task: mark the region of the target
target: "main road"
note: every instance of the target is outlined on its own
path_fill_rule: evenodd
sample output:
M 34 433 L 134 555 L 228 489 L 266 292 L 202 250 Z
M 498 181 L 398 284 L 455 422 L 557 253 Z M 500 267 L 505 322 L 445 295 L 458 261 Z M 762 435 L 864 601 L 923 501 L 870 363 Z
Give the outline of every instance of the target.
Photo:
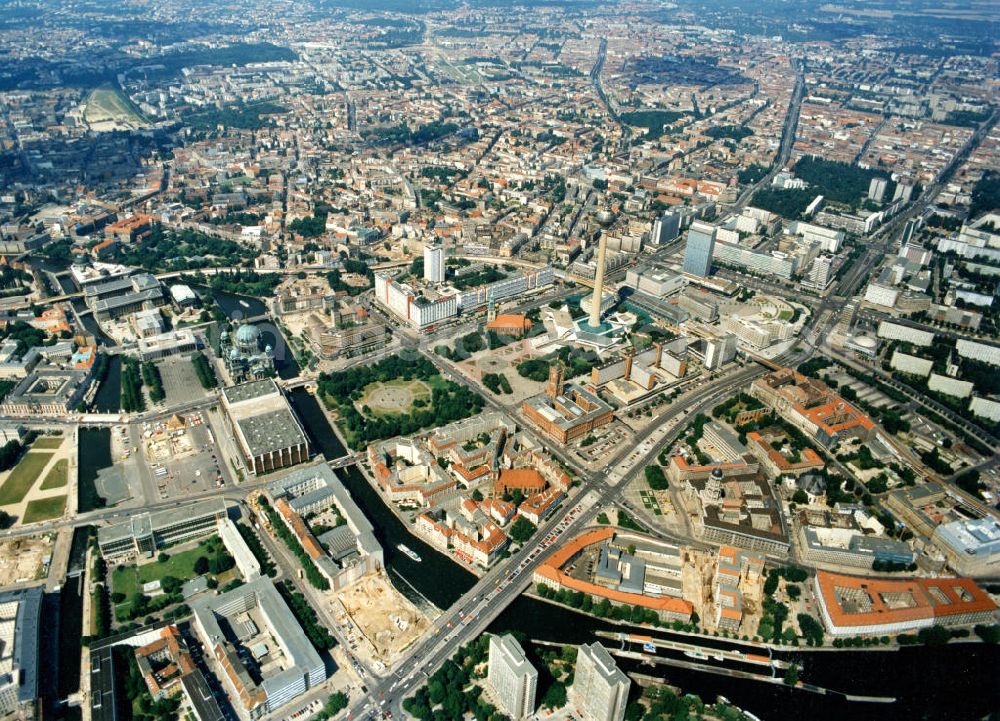
M 402 657 L 384 678 L 372 682 L 365 697 L 349 707 L 349 718 L 367 717 L 372 712 L 401 715 L 401 702 L 461 646 L 479 636 L 501 612 L 529 587 L 534 572 L 550 552 L 555 542 L 548 542 L 553 536 L 574 535 L 589 526 L 599 511 L 620 501 L 631 477 L 676 440 L 687 425 L 684 420 L 714 406 L 769 369 L 752 362 L 676 399 L 656 421 L 637 435 L 611 458 L 603 473 L 580 470 L 582 489 L 571 506 L 557 512 L 539 526 L 531 544 L 523 546 L 508 559 L 485 573 L 476 584 L 435 620 L 429 632 Z M 801 336 L 804 340 L 813 333 L 814 341 L 803 340 L 801 353 L 791 351 L 773 360 L 778 363 L 805 361 L 817 352 L 820 338 L 826 335 L 837 318 L 832 313 L 820 327 L 824 311 L 831 300 L 826 298 L 803 329 Z M 479 391 L 491 406 L 503 412 L 509 411 L 487 391 L 460 373 L 436 354 L 426 353 L 428 357 L 446 377 Z M 570 457 L 565 451 L 537 435 L 533 429 L 526 427 L 524 431 L 570 467 L 579 468 L 578 460 Z M 654 443 L 645 443 L 653 433 L 668 428 Z M 616 469 L 609 478 L 607 469 Z M 636 448 L 647 449 L 636 455 Z
M 656 423 L 637 435 L 632 443 L 621 448 L 609 461 L 608 467 L 618 469 L 616 482 L 611 482 L 605 475 L 581 471 L 582 490 L 571 507 L 559 511 L 540 525 L 533 538 L 535 542 L 524 546 L 506 560 L 483 575 L 479 581 L 436 620 L 429 633 L 395 664 L 388 676 L 370 686 L 369 693 L 350 708 L 350 718 L 357 718 L 373 711 L 399 713 L 402 699 L 421 683 L 462 645 L 477 637 L 519 595 L 530 585 L 534 570 L 543 562 L 553 545 L 546 542 L 552 536 L 573 535 L 590 525 L 601 508 L 609 507 L 619 500 L 632 475 L 656 457 L 661 448 L 673 442 L 686 426 L 683 420 L 715 405 L 767 370 L 754 364 L 750 364 L 672 404 L 658 419 Z M 654 431 L 669 426 L 669 431 L 645 453 L 635 456 L 634 452 Z M 454 380 L 468 384 L 467 379 L 438 358 L 432 357 L 441 371 Z M 566 453 L 548 442 L 543 445 L 565 462 L 573 461 Z M 506 410 L 494 401 L 497 410 Z M 492 394 L 484 393 L 489 402 Z
M 791 98 L 783 127 L 781 142 L 774 163 L 768 173 L 760 180 L 743 191 L 735 203 L 736 208 L 744 207 L 758 188 L 770 183 L 774 177 L 784 166 L 790 158 L 795 139 L 800 110 L 804 94 L 804 73 L 800 66 L 796 66 L 796 75 Z

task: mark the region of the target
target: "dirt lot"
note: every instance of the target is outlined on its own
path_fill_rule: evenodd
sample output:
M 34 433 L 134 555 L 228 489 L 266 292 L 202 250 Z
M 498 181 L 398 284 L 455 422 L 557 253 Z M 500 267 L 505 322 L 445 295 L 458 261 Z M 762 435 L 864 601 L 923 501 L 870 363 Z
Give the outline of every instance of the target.
M 19 583 L 44 578 L 47 573 L 47 569 L 43 563 L 46 557 L 50 557 L 54 544 L 54 537 L 50 535 L 7 540 L 0 542 L 0 588 Z
M 339 597 L 350 619 L 368 642 L 374 659 L 386 663 L 390 663 L 429 628 L 429 622 L 417 608 L 397 591 L 391 585 L 383 576 L 366 578 L 341 592 Z

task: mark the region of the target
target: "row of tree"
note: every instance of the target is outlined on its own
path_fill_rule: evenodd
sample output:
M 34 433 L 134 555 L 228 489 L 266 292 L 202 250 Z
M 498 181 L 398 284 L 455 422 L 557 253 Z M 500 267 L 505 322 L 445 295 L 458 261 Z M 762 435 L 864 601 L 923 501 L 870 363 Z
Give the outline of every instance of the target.
M 329 583 L 326 577 L 321 573 L 296 537 L 262 496 L 259 502 L 274 531 L 298 559 L 303 569 L 306 579 L 314 588 L 326 591 L 329 587 Z
M 295 590 L 287 580 L 275 584 L 279 591 L 288 604 L 300 626 L 316 650 L 321 651 L 331 649 L 335 644 L 335 640 L 324 625 L 319 622 L 315 611 L 302 594 Z
M 142 378 L 149 391 L 150 400 L 154 403 L 162 402 L 165 398 L 165 392 L 163 388 L 161 375 L 157 366 L 151 362 L 147 362 L 142 364 L 141 368 Z
M 123 363 L 121 377 L 121 410 L 125 412 L 140 412 L 145 410 L 145 401 L 142 389 L 143 381 L 138 359 L 123 355 Z
M 198 352 L 192 358 L 192 364 L 199 380 L 204 389 L 211 390 L 217 387 L 218 381 L 216 374 L 204 353 Z

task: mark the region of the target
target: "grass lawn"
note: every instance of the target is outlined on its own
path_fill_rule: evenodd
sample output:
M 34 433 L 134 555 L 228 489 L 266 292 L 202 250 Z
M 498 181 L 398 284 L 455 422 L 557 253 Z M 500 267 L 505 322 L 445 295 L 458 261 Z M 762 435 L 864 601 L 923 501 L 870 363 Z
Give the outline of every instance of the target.
M 23 524 L 33 523 L 61 517 L 65 510 L 67 498 L 64 494 L 63 496 L 54 497 L 30 501 L 27 506 L 22 521 Z
M 86 102 L 84 112 L 84 119 L 88 122 L 99 122 L 114 119 L 124 123 L 129 123 L 135 127 L 148 127 L 149 123 L 130 102 L 115 89 L 111 88 L 99 88 L 92 91 Z
M 0 488 L 0 506 L 15 504 L 21 502 L 38 477 L 42 470 L 52 457 L 51 453 L 28 452 L 20 461 Z
M 36 439 L 32 446 L 32 450 L 57 449 L 62 445 L 64 438 L 60 437 L 47 436 Z
M 169 576 L 185 581 L 195 578 L 194 565 L 198 557 L 204 556 L 210 560 L 218 553 L 213 553 L 200 544 L 198 547 L 173 554 L 167 549 L 169 559 L 164 563 L 157 561 L 139 566 L 127 565 L 115 569 L 112 574 L 112 591 L 125 594 L 129 598 L 140 591 L 143 584 Z
M 51 467 L 42 483 L 40 487 L 41 490 L 46 490 L 64 487 L 67 483 L 68 475 L 68 459 L 60 459 Z
M 429 378 L 426 382 L 431 386 L 432 390 L 437 389 L 447 391 L 452 387 L 452 382 L 437 374 L 435 374 Z

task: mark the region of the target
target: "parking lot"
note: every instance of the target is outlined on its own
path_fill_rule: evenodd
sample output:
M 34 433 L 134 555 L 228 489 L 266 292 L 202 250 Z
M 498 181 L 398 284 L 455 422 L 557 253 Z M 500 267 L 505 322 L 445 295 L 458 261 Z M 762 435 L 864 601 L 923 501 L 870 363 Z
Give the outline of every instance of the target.
M 182 495 L 205 492 L 219 487 L 222 482 L 218 456 L 211 431 L 204 423 L 202 414 L 194 413 L 182 418 L 183 425 L 175 415 L 169 422 L 143 425 L 143 444 L 144 456 L 160 499 Z
M 612 423 L 594 430 L 591 435 L 598 439 L 593 443 L 586 446 L 580 445 L 576 450 L 577 454 L 589 464 L 595 464 L 604 459 L 634 435 L 627 426 L 616 418 Z

